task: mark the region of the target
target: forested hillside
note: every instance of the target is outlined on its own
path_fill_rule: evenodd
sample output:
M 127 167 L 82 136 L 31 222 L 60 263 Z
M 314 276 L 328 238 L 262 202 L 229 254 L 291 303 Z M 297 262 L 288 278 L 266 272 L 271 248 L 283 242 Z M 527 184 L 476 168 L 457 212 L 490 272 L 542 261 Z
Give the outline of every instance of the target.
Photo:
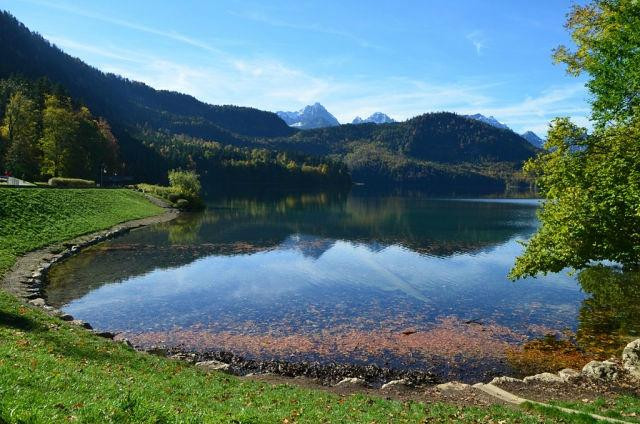
M 99 181 L 103 175 L 111 176 L 129 172 L 127 165 L 122 163 L 119 142 L 105 119 L 94 117 L 87 107 L 68 96 L 63 88 L 44 79 L 34 82 L 23 78 L 0 79 L 0 171 L 26 180 L 40 180 L 58 176 L 82 178 Z M 237 186 L 241 184 L 292 186 L 307 188 L 329 185 L 349 186 L 350 182 L 349 172 L 343 164 L 323 158 L 275 152 L 271 150 L 233 146 L 147 128 L 130 130 L 121 134 L 127 146 L 138 144 L 140 151 L 146 150 L 148 154 L 136 155 L 125 152 L 130 159 L 144 161 L 139 165 L 145 168 L 145 180 L 150 181 L 162 181 L 169 169 L 186 169 L 199 171 L 205 184 L 214 185 Z
M 65 53 L 28 29 L 7 12 L 0 12 L 0 78 L 9 81 L 7 87 L 19 81 L 31 102 L 37 119 L 36 133 L 30 135 L 39 163 L 37 172 L 33 167 L 24 176 L 48 176 L 59 174 L 97 178 L 97 168 L 106 167 L 108 172 L 129 176 L 139 181 L 159 182 L 165 178 L 168 169 L 177 167 L 195 170 L 212 183 L 225 184 L 233 183 L 306 185 L 345 183 L 345 173 L 350 172 L 356 181 L 374 185 L 403 185 L 435 192 L 493 193 L 528 185 L 519 172 L 523 161 L 533 156 L 537 150 L 517 134 L 451 113 L 429 113 L 401 123 L 348 125 L 302 131 L 291 128 L 275 114 L 245 107 L 209 105 L 185 94 L 156 90 L 144 84 L 102 72 Z M 90 144 L 83 148 L 85 153 L 92 155 L 91 164 L 84 170 L 54 169 L 45 164 L 43 145 L 43 116 L 46 105 L 45 93 L 38 85 L 44 85 L 69 110 L 78 116 L 86 112 L 95 124 L 107 128 L 118 153 L 117 159 L 103 157 L 106 153 L 92 154 Z M 5 134 L 0 145 L 0 155 L 5 158 L 3 171 L 22 172 L 11 166 L 7 152 L 10 145 Z M 0 109 L 7 106 L 14 89 L 6 89 Z M 7 120 L 3 108 L 2 119 Z
M 232 133 L 251 136 L 285 136 L 294 133 L 276 114 L 251 108 L 232 106 L 214 106 L 199 101 L 191 96 L 175 92 L 156 90 L 142 83 L 129 80 L 113 74 L 106 74 L 65 53 L 39 35 L 31 31 L 7 12 L 0 12 L 0 79 L 17 74 L 33 79 L 44 77 L 65 87 L 71 96 L 84 103 L 95 113 L 118 125 L 134 125 L 145 124 L 150 126 L 228 142 L 236 141 Z
M 347 151 L 350 142 L 366 142 L 379 143 L 392 151 L 418 159 L 450 163 L 474 161 L 523 161 L 535 154 L 536 149 L 520 136 L 512 131 L 501 129 L 449 112 L 424 114 L 404 122 L 377 125 L 373 124 L 348 125 L 301 131 L 290 137 L 274 139 L 266 142 L 276 145 L 281 148 L 295 148 L 307 153 L 320 154 L 342 153 Z
M 292 136 L 259 140 L 265 145 L 282 150 L 292 150 L 307 154 L 328 155 L 345 163 L 351 171 L 354 181 L 384 185 L 399 185 L 425 189 L 432 192 L 494 193 L 509 190 L 518 191 L 529 187 L 528 182 L 520 172 L 523 161 L 535 155 L 537 149 L 513 131 L 502 129 L 452 113 L 442 112 L 425 114 L 401 123 L 346 125 L 298 132 Z
M 70 97 L 66 96 L 63 89 L 45 80 L 33 81 L 14 79 L 0 80 L 0 170 L 23 179 L 31 180 L 50 177 L 67 176 L 96 179 L 103 173 L 115 174 L 120 170 L 118 144 L 106 120 L 94 117 L 86 106 L 74 102 Z

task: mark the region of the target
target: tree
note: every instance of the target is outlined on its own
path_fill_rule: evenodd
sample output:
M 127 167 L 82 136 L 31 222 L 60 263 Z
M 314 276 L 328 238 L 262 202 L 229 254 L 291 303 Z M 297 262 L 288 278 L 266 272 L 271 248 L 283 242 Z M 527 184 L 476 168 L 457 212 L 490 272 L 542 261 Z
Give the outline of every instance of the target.
M 78 130 L 78 123 L 71 107 L 68 101 L 62 101 L 57 96 L 51 95 L 47 95 L 45 99 L 45 108 L 43 112 L 43 136 L 41 140 L 41 148 L 43 152 L 43 160 L 42 173 L 56 177 L 59 176 L 74 176 L 68 173 L 70 166 L 68 159 Z
M 546 199 L 539 212 L 541 225 L 538 231 L 526 245 L 525 253 L 517 259 L 510 276 L 516 278 L 550 272 L 556 272 L 566 267 L 581 269 L 587 267 L 595 261 L 608 260 L 615 261 L 627 269 L 640 268 L 640 2 L 632 0 L 596 0 L 589 5 L 574 7 L 567 22 L 577 46 L 575 53 L 562 46 L 556 50 L 555 59 L 568 65 L 568 72 L 575 74 L 586 72 L 591 76 L 587 85 L 592 94 L 592 118 L 596 125 L 592 134 L 587 135 L 586 130 L 573 124 L 565 117 L 552 121 L 546 146 L 548 151 L 527 162 L 525 169 L 535 175 L 543 195 Z
M 101 169 L 103 165 L 109 171 L 114 172 L 119 170 L 118 158 L 119 154 L 119 150 L 118 141 L 114 135 L 108 122 L 104 118 L 99 118 L 96 122 L 97 128 L 102 138 L 102 142 L 100 150 L 99 149 L 100 155 Z
M 168 176 L 170 186 L 176 188 L 180 193 L 195 197 L 199 197 L 201 190 L 201 184 L 198 175 L 194 171 L 190 171 L 170 170 Z
M 638 50 L 640 45 L 640 3 L 636 0 L 597 0 L 583 6 L 574 6 L 568 17 L 566 28 L 570 30 L 577 49 L 573 52 L 563 45 L 554 51 L 554 61 L 566 64 L 568 73 L 578 76 L 582 73 L 588 73 L 590 77 L 587 86 L 593 95 L 592 103 L 594 120 L 600 125 L 615 121 L 624 122 L 637 113 L 637 109 L 640 105 L 640 54 Z
M 36 110 L 34 102 L 24 95 L 21 91 L 17 91 L 10 98 L 7 104 L 2 129 L 2 133 L 8 144 L 5 160 L 5 167 L 14 175 L 21 178 L 31 179 L 37 176 L 39 171 L 39 153 L 37 145 L 37 129 L 38 111 Z

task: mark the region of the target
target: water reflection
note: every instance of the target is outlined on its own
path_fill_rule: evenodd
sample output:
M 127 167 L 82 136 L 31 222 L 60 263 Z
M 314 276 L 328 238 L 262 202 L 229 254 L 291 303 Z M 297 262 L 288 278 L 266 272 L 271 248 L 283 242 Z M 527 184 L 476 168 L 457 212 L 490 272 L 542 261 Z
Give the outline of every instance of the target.
M 618 268 L 602 266 L 597 266 L 580 272 L 578 279 L 583 290 L 590 295 L 583 303 L 580 309 L 577 337 L 577 344 L 588 353 L 594 355 L 599 359 L 606 359 L 614 355 L 619 356 L 624 346 L 629 342 L 640 337 L 640 272 L 624 272 Z
M 548 371 L 555 371 L 565 368 L 575 368 L 579 369 L 591 360 L 603 360 L 613 357 L 619 357 L 625 345 L 640 336 L 640 272 L 625 272 L 615 267 L 599 265 L 581 271 L 578 275 L 578 280 L 582 289 L 588 296 L 581 304 L 579 312 L 577 332 L 565 331 L 550 333 L 527 342 L 521 348 L 509 350 L 508 358 L 510 363 L 520 375 L 528 375 Z
M 206 212 L 142 230 L 95 247 L 53 269 L 47 293 L 50 302 L 99 328 L 127 332 L 129 337 L 141 344 L 181 345 L 199 349 L 223 349 L 250 356 L 296 359 L 342 360 L 420 368 L 430 367 L 455 378 L 474 369 L 480 374 L 505 372 L 505 349 L 549 332 L 565 328 L 576 329 L 579 304 L 585 298 L 574 279 L 562 274 L 512 284 L 505 277 L 521 247 L 518 242 L 536 230 L 536 201 L 496 201 L 429 199 L 421 197 L 384 197 L 335 194 L 315 194 L 267 199 L 223 199 L 211 204 Z

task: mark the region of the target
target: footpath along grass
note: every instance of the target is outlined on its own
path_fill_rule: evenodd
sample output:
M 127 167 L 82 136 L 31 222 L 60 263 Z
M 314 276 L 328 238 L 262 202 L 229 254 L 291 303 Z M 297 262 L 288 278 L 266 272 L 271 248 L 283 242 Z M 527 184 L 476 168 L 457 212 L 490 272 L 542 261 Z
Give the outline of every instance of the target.
M 124 221 L 156 215 L 162 213 L 162 209 L 148 202 L 141 194 L 124 189 L 33 189 L 1 188 L 0 193 L 0 276 L 12 265 L 18 255 L 57 242 L 63 241 L 83 234 L 105 229 Z
M 515 409 L 497 406 L 489 408 L 460 407 L 444 404 L 405 403 L 360 395 L 346 397 L 284 385 L 274 386 L 248 381 L 221 373 L 207 374 L 187 364 L 138 352 L 122 344 L 108 341 L 28 306 L 7 293 L 0 291 L 0 423 L 50 423 L 71 422 L 94 423 L 325 423 L 401 423 L 406 422 L 453 423 L 567 423 L 576 422 L 576 417 L 542 411 Z M 3 260 L 0 277 L 20 253 L 107 227 L 122 221 L 156 214 L 162 211 L 138 194 L 127 190 L 76 190 L 29 189 L 25 190 L 0 190 L 0 256 Z

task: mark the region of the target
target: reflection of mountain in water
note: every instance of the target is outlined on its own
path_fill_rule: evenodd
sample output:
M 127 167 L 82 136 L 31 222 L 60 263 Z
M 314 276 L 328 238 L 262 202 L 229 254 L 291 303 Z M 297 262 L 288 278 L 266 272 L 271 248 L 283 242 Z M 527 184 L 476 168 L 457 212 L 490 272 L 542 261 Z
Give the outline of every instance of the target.
M 317 237 L 301 234 L 295 234 L 290 236 L 279 245 L 279 249 L 292 249 L 301 252 L 303 256 L 315 259 L 319 259 L 323 253 L 329 250 L 334 245 L 335 240 L 331 239 L 317 238 Z
M 418 252 L 438 256 L 445 256 L 457 253 L 469 253 L 502 243 L 516 236 L 526 237 L 532 233 L 536 225 L 534 210 L 537 203 L 530 201 L 517 202 L 416 199 L 397 197 L 378 198 L 333 196 L 323 195 L 288 197 L 274 201 L 240 200 L 229 200 L 203 214 L 184 217 L 171 223 L 156 227 L 154 231 L 140 232 L 139 241 L 153 243 L 232 243 L 241 241 L 254 245 L 280 245 L 292 235 L 304 234 L 318 238 L 349 241 L 361 244 L 384 246 L 397 244 Z
M 60 306 L 108 282 L 117 282 L 161 268 L 173 268 L 188 264 L 200 258 L 213 255 L 245 255 L 271 249 L 293 249 L 299 251 L 306 257 L 316 259 L 333 246 L 336 240 L 343 240 L 366 246 L 368 250 L 377 252 L 390 245 L 399 245 L 422 254 L 445 256 L 460 253 L 473 253 L 505 242 L 514 237 L 529 235 L 535 228 L 535 202 L 463 201 L 397 197 L 362 197 L 321 194 L 282 197 L 272 200 L 233 199 L 217 202 L 204 213 L 181 216 L 172 222 L 136 231 L 118 239 L 96 246 L 56 267 L 51 271 L 51 283 L 47 290 L 50 303 Z

